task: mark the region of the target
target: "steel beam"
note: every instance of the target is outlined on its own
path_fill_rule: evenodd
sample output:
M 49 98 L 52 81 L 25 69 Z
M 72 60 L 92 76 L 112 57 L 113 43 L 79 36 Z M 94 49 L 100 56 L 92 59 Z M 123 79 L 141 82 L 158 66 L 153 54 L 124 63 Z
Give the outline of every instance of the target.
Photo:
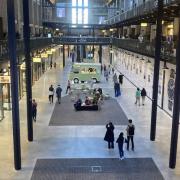
M 27 123 L 28 137 L 28 141 L 33 141 L 33 129 L 32 112 L 32 87 L 31 70 L 31 65 L 30 48 L 30 35 L 29 18 L 29 1 L 25 0 L 23 0 L 23 16 L 24 24 L 23 28 L 24 44 L 25 63 L 26 67 L 26 92 L 27 114 Z
M 169 163 L 169 167 L 173 169 L 175 168 L 176 164 L 177 149 L 178 139 L 179 124 L 180 106 L 180 27 L 179 25 L 179 30 L 178 45 L 176 52 L 176 75 L 175 84 L 174 97 L 173 114 L 172 122 L 171 139 L 170 154 Z M 179 24 L 180 24 L 180 18 L 179 20 Z
M 156 131 L 157 112 L 158 92 L 159 74 L 160 63 L 161 45 L 162 25 L 163 9 L 163 0 L 158 0 L 158 12 L 157 19 L 156 36 L 155 51 L 154 68 L 153 86 L 152 104 L 151 117 L 151 122 L 150 139 L 151 141 L 155 141 Z
M 103 64 L 102 63 L 102 45 L 99 45 L 99 63 Z
M 16 40 L 15 21 L 14 2 L 14 0 L 7 0 L 7 8 L 8 28 L 8 41 L 9 55 L 10 63 L 11 83 L 11 87 L 12 107 L 12 119 L 13 135 L 14 155 L 14 166 L 16 170 L 20 170 L 21 168 L 21 154 L 20 135 L 20 131 L 19 112 L 19 107 L 18 88 L 18 76 L 17 61 L 16 56 L 17 58 L 16 51 Z
M 65 66 L 65 45 L 63 45 L 63 69 Z

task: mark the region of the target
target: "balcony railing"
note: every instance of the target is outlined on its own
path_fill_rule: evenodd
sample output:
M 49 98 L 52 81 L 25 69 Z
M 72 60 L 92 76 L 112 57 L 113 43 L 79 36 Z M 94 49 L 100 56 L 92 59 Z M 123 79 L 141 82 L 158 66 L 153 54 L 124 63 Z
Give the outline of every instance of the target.
M 154 57 L 155 55 L 155 48 L 154 43 L 148 42 L 150 41 L 146 41 L 140 42 L 139 40 L 131 39 L 123 39 L 113 38 L 112 41 L 112 45 L 116 47 L 120 48 L 136 53 L 151 57 Z M 173 47 L 169 44 L 167 42 L 163 42 L 162 45 L 161 52 L 161 56 L 162 60 L 165 60 L 171 63 L 175 64 L 175 56 L 173 52 Z
M 99 37 L 70 37 L 62 36 L 64 37 L 44 38 L 31 38 L 30 43 L 31 51 L 43 48 L 48 46 L 52 44 L 56 44 L 75 45 L 94 45 L 109 45 L 111 44 L 116 47 L 120 48 L 137 53 L 147 56 L 152 57 L 154 57 L 155 52 L 155 48 L 154 43 L 147 41 L 140 42 L 139 40 L 135 39 L 121 39 L 117 38 Z M 161 56 L 162 60 L 165 59 L 171 63 L 175 63 L 175 56 L 173 51 L 175 48 L 170 44 L 166 42 L 163 42 L 162 45 Z M 3 59 L 8 58 L 8 46 L 7 41 L 0 41 L 0 59 Z M 21 40 L 17 40 L 17 54 L 23 54 L 24 48 L 24 44 L 22 38 Z
M 30 45 L 31 51 L 46 47 L 52 44 L 53 43 L 52 38 L 31 38 L 30 41 Z M 7 40 L 1 40 L 0 43 L 0 59 L 3 59 L 8 58 L 8 44 Z M 17 42 L 16 46 L 17 54 L 23 54 L 24 48 L 24 44 L 23 39 L 18 39 Z
M 124 21 L 129 19 L 144 15 L 145 14 L 150 13 L 157 8 L 157 0 L 156 1 L 152 0 L 148 1 L 147 2 L 136 7 L 133 7 L 132 9 L 118 15 L 116 15 L 116 13 L 110 17 L 109 18 L 107 22 L 108 25 L 109 23 L 109 25 Z M 177 3 L 180 1 L 178 0 L 164 0 L 164 5 L 168 5 L 172 3 Z
M 54 38 L 54 43 L 57 44 L 76 45 L 80 44 L 78 45 L 82 44 L 93 45 L 91 44 L 98 45 L 109 45 L 111 43 L 111 39 L 107 37 L 78 37 L 68 36 L 70 37 L 66 36 L 62 36 L 64 37 Z

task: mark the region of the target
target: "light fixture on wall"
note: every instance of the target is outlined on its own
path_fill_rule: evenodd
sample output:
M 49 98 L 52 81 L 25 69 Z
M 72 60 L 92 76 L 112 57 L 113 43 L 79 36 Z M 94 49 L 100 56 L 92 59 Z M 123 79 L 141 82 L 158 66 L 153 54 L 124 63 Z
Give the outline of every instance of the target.
M 111 49 L 110 52 L 112 54 L 115 52 Z
M 173 24 L 169 24 L 167 27 L 170 29 L 173 29 L 174 25 L 173 27 Z
M 141 27 L 147 27 L 147 23 L 141 23 Z

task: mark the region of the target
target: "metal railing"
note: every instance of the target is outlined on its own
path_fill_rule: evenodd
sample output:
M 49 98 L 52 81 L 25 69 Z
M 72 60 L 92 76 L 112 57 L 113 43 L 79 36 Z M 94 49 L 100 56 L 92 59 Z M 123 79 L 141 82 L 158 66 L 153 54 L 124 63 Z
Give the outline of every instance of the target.
M 91 45 L 91 44 L 98 45 L 107 45 L 111 44 L 111 38 L 107 37 L 84 37 L 68 36 L 64 36 L 62 37 L 58 37 L 54 38 L 54 43 L 57 44 L 64 44 L 68 45 L 69 44 L 73 45 L 80 44 L 78 45 L 82 44 L 86 44 Z
M 118 48 L 119 48 L 130 51 L 136 53 L 146 56 L 153 57 L 155 56 L 155 44 L 153 42 L 147 41 L 140 42 L 139 40 L 133 39 L 125 39 L 113 38 L 112 41 L 112 45 Z M 173 53 L 173 47 L 169 44 L 166 42 L 162 42 L 161 55 L 162 60 L 165 60 L 171 63 L 175 64 L 175 57 Z
M 111 44 L 116 47 L 137 53 L 147 56 L 152 57 L 154 57 L 155 51 L 155 47 L 153 42 L 147 41 L 140 42 L 138 39 L 121 39 L 117 38 L 101 37 L 84 37 L 66 36 L 62 36 L 64 37 L 43 38 L 31 38 L 30 43 L 31 51 L 40 49 L 51 45 L 53 44 L 78 45 L 84 45 L 82 44 L 89 45 L 109 45 Z M 162 60 L 165 59 L 169 62 L 171 63 L 175 63 L 175 57 L 173 51 L 174 47 L 170 44 L 166 42 L 162 42 L 161 56 Z M 2 40 L 4 41 L 0 41 L 0 59 L 4 59 L 8 57 L 8 44 L 6 40 Z M 19 40 L 17 40 L 17 54 L 23 54 L 24 48 L 23 38 Z
M 144 14 L 151 13 L 157 8 L 157 0 L 156 1 L 154 0 L 150 0 L 143 4 L 138 5 L 140 6 L 134 7 L 132 9 L 118 15 L 114 14 L 114 16 L 109 17 L 108 22 L 107 20 L 107 24 L 109 24 L 109 25 L 124 21 L 129 19 L 144 15 Z M 164 5 L 166 6 L 170 4 L 180 3 L 179 2 L 178 0 L 164 0 Z
M 31 51 L 46 47 L 52 44 L 53 43 L 53 39 L 51 38 L 40 37 L 38 38 L 31 38 L 30 41 L 30 45 Z M 8 41 L 6 40 L 0 40 L 0 59 L 3 59 L 8 58 Z M 17 50 L 17 54 L 21 54 L 22 53 L 23 55 L 24 48 L 24 44 L 23 39 L 17 39 L 16 50 Z

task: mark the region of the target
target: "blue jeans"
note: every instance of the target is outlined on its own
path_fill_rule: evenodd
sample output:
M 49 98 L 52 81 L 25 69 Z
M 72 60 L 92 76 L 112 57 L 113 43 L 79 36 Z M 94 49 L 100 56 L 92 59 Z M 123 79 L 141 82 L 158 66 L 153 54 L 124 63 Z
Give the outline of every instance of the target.
M 122 146 L 118 146 L 119 148 L 119 153 L 121 159 L 124 155 L 123 147 Z

